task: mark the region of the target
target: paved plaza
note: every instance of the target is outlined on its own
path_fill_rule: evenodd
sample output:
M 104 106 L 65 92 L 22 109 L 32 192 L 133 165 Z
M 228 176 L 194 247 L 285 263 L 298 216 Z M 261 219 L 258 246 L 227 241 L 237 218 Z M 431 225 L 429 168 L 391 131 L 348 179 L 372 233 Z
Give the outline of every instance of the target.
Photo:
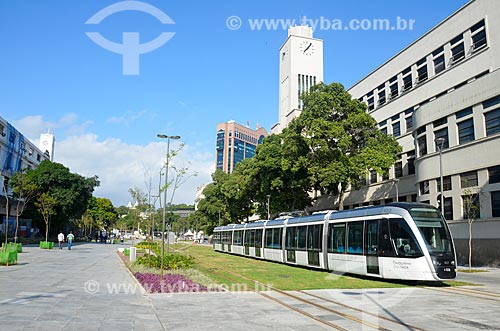
M 0 267 L 0 330 L 20 330 L 212 330 L 325 330 L 327 326 L 295 312 L 253 292 L 234 293 L 144 294 L 135 280 L 116 255 L 117 245 L 86 243 L 74 245 L 73 250 L 42 250 L 37 247 L 24 247 L 17 266 Z M 307 292 L 397 319 L 426 330 L 497 330 L 500 324 L 500 298 L 483 299 L 421 288 L 404 288 L 400 289 L 333 290 L 311 291 Z M 459 279 L 484 285 L 469 288 L 500 293 L 500 271 L 492 268 L 489 272 L 472 274 L 459 273 Z M 367 330 L 372 329 L 332 315 L 330 319 L 332 323 L 338 323 L 348 330 Z

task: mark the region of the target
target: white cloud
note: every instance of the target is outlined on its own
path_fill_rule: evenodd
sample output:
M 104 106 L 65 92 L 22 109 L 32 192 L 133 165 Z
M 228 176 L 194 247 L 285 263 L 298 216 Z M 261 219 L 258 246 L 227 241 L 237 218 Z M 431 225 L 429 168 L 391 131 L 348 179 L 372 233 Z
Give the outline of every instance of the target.
M 100 139 L 95 133 L 75 133 L 63 140 L 57 140 L 54 153 L 54 161 L 62 164 L 69 168 L 71 172 L 77 173 L 86 177 L 97 175 L 100 181 L 100 186 L 95 190 L 94 195 L 111 199 L 115 206 L 126 205 L 130 199 L 129 188 L 137 187 L 146 192 L 145 173 L 149 172 L 153 178 L 153 194 L 157 194 L 159 172 L 166 153 L 166 142 L 152 142 L 144 146 L 128 144 L 119 139 L 113 138 Z M 191 178 L 178 189 L 174 198 L 174 203 L 193 203 L 197 187 L 211 181 L 210 175 L 214 170 L 214 158 L 212 153 L 204 151 L 195 143 L 191 145 L 185 145 L 179 154 L 172 160 L 172 164 L 182 167 L 190 163 L 189 173 L 197 172 L 197 176 Z M 15 122 L 16 127 L 28 137 L 36 137 L 45 132 L 49 122 L 44 121 L 42 116 L 30 116 Z M 77 117 L 65 116 L 56 123 L 68 123 L 72 127 L 85 127 L 87 123 L 77 124 Z M 171 151 L 179 147 L 179 142 L 171 140 Z

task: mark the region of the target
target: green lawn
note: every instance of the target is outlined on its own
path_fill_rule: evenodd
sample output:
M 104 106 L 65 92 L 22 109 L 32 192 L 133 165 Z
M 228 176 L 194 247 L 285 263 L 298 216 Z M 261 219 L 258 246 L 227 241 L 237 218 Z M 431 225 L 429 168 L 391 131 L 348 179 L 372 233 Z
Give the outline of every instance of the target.
M 225 253 L 215 252 L 211 246 L 177 244 L 171 246 L 172 250 L 176 250 L 183 254 L 188 254 L 196 258 L 196 269 L 220 284 L 231 290 L 254 289 L 256 285 L 252 282 L 235 274 L 259 281 L 261 283 L 271 285 L 282 290 L 338 289 L 385 288 L 405 287 L 410 285 L 401 282 L 383 281 L 347 275 L 340 275 L 325 271 L 314 270 L 238 256 Z M 451 282 L 434 284 L 425 283 L 425 285 L 453 286 L 472 285 L 451 280 Z

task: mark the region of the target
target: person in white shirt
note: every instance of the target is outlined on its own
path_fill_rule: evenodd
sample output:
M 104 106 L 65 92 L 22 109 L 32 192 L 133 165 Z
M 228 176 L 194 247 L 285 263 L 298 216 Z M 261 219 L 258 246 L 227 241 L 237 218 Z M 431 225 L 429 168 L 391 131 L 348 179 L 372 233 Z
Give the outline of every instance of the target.
M 65 237 L 63 233 L 61 231 L 58 236 L 59 248 L 60 249 L 62 249 L 62 245 L 65 239 Z

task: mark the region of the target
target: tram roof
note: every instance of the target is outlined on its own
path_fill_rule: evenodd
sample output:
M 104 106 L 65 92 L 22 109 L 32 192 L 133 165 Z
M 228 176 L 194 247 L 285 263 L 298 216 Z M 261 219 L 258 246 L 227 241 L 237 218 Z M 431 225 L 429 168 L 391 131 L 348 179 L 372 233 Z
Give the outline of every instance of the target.
M 327 213 L 318 213 L 320 214 L 315 214 L 311 215 L 298 217 L 289 219 L 287 224 L 294 224 L 299 223 L 316 221 L 323 220 L 326 214 Z

